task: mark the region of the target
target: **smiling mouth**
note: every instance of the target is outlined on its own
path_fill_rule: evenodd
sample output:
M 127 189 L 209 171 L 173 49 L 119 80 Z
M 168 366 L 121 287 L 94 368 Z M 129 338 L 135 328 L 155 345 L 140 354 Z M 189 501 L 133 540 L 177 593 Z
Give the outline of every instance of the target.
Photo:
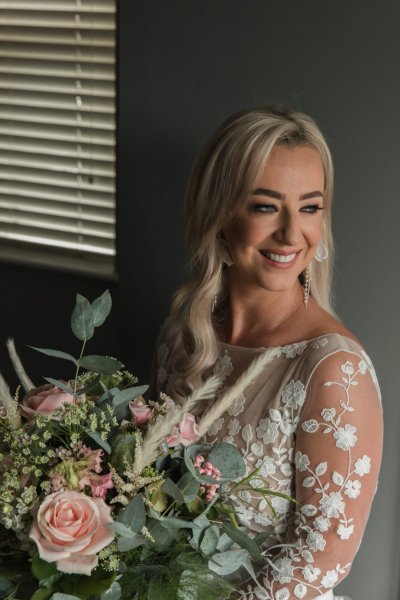
M 264 250 L 260 250 L 260 252 L 270 263 L 281 266 L 290 266 L 296 261 L 298 254 L 299 256 L 300 251 L 287 254 L 278 254 Z
M 293 262 L 293 261 L 299 253 L 300 252 L 293 252 L 290 254 L 276 254 L 273 252 L 269 252 L 266 250 L 260 250 L 261 254 L 270 260 L 281 263 L 288 263 Z

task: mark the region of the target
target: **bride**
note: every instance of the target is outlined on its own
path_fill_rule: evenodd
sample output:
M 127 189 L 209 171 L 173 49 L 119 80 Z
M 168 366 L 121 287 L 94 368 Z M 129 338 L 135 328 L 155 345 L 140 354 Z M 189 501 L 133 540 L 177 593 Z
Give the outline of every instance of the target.
M 382 413 L 379 389 L 374 368 L 360 341 L 336 318 L 331 303 L 331 282 L 333 262 L 331 219 L 333 168 L 329 148 L 312 118 L 288 109 L 266 107 L 240 112 L 223 123 L 208 143 L 194 166 L 186 196 L 187 239 L 191 257 L 190 279 L 176 293 L 168 320 L 161 331 L 156 358 L 158 391 L 164 391 L 179 399 L 213 371 L 223 378 L 225 387 L 231 386 L 254 359 L 267 348 L 274 349 L 273 358 L 207 434 L 207 441 L 224 440 L 240 447 L 249 471 L 257 469 L 261 479 L 253 481 L 254 493 L 246 491 L 231 497 L 239 520 L 251 534 L 264 533 L 266 547 L 276 546 L 271 552 L 271 562 L 257 574 L 258 585 L 252 581 L 240 581 L 241 598 L 250 600 L 333 599 L 333 588 L 346 577 L 361 542 L 377 484 L 382 448 Z M 271 489 L 296 498 L 298 505 L 274 496 L 270 505 L 255 492 L 258 485 L 266 485 Z M 278 547 L 286 542 L 296 546 Z

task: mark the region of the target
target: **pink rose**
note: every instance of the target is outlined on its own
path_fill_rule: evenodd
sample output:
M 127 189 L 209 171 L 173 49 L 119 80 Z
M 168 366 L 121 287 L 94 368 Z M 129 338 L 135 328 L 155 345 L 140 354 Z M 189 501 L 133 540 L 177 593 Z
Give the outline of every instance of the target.
M 111 543 L 115 535 L 106 525 L 113 522 L 110 514 L 110 509 L 101 498 L 91 498 L 82 493 L 70 491 L 62 491 L 48 495 L 39 508 L 30 531 L 29 536 L 37 545 L 40 557 L 47 562 L 56 562 L 58 570 L 65 573 L 90 575 L 92 570 L 97 566 L 98 560 L 97 553 Z
M 175 427 L 171 435 L 166 438 L 167 443 L 169 447 L 172 447 L 181 444 L 184 446 L 188 446 L 199 439 L 199 435 L 196 424 L 195 417 L 192 413 L 185 413 L 179 425 Z
M 135 425 L 142 425 L 148 422 L 151 417 L 153 412 L 152 408 L 147 405 L 141 396 L 135 400 L 129 402 L 129 407 L 132 414 Z
M 68 403 L 73 403 L 74 399 L 73 395 L 63 391 L 57 387 L 50 384 L 47 384 L 33 389 L 24 397 L 20 405 L 20 410 L 25 417 L 32 418 L 39 414 L 45 416 L 50 416 L 55 410 Z

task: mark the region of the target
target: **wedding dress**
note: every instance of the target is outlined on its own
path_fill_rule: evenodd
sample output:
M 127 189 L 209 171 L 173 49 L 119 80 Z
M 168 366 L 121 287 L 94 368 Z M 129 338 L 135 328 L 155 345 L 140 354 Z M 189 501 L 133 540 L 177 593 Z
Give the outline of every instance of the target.
M 252 579 L 241 584 L 242 600 L 283 600 L 296 599 L 341 600 L 340 596 L 334 596 L 333 589 L 348 573 L 361 541 L 377 485 L 382 449 L 382 411 L 379 387 L 373 365 L 364 350 L 354 341 L 339 334 L 331 333 L 313 339 L 276 348 L 275 356 L 244 392 L 236 398 L 225 414 L 214 422 L 206 437 L 206 442 L 225 441 L 239 446 L 245 460 L 248 473 L 257 468 L 260 479 L 252 479 L 249 491 L 240 492 L 230 498 L 239 520 L 252 536 L 264 531 L 266 548 L 282 544 L 296 544 L 291 547 L 276 547 L 271 554 L 272 565 L 266 565 L 257 574 L 258 586 Z M 234 385 L 238 377 L 265 348 L 256 349 L 231 345 L 220 342 L 221 354 L 213 369 L 224 381 L 224 387 Z M 157 355 L 157 388 L 167 393 L 173 379 L 180 376 L 174 366 L 180 345 L 161 338 Z M 262 496 L 256 488 L 265 488 L 297 498 L 299 505 L 279 496 Z

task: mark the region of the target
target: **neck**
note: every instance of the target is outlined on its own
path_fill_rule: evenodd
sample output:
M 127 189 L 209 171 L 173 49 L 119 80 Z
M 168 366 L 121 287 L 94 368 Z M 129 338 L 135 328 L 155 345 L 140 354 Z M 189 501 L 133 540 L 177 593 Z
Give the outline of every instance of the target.
M 229 285 L 229 312 L 228 317 L 224 324 L 223 339 L 230 344 L 239 345 L 265 345 L 261 343 L 267 339 L 273 339 L 281 335 L 285 336 L 286 329 L 291 328 L 293 321 L 297 319 L 300 311 L 304 311 L 303 294 L 303 289 L 300 283 L 296 282 L 292 288 L 282 291 L 271 291 L 260 288 L 254 289 L 246 289 L 233 285 Z

